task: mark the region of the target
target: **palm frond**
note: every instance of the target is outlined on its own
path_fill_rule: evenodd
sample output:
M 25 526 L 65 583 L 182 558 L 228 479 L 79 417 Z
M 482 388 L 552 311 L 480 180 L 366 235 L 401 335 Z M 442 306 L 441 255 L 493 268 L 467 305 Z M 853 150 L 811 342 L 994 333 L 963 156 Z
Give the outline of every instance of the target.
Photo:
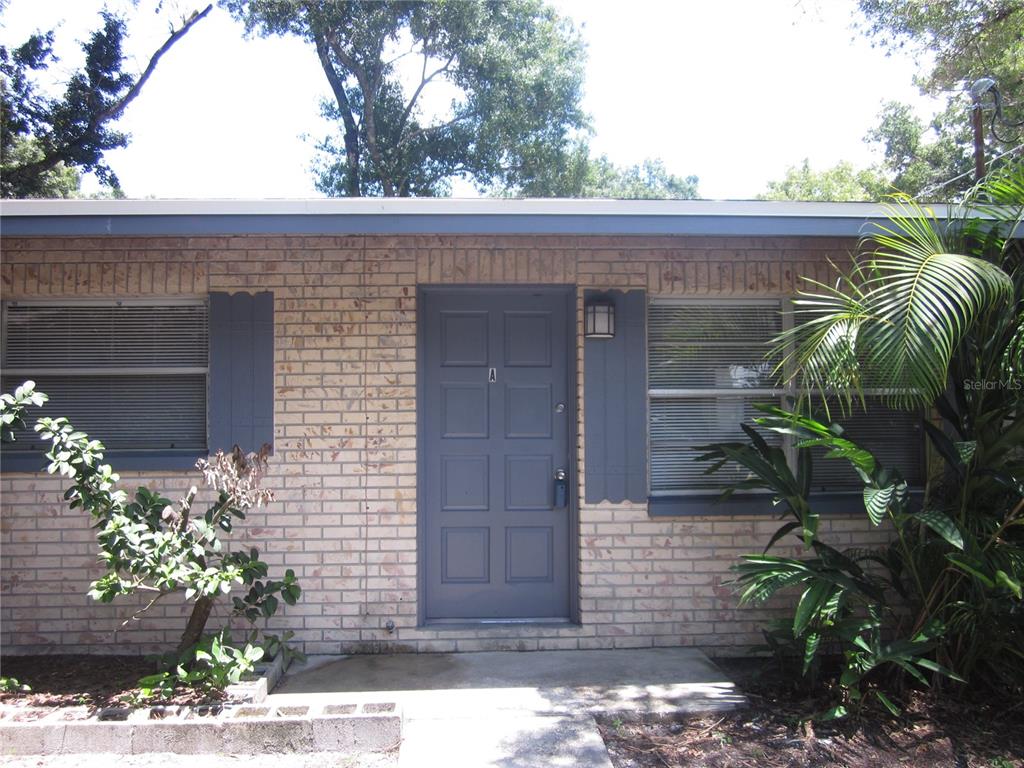
M 805 294 L 796 303 L 802 322 L 776 340 L 776 344 L 793 342 L 795 347 L 782 361 L 805 390 L 835 391 L 848 406 L 854 393 L 861 394 L 866 382 L 889 392 L 887 399 L 895 407 L 913 408 L 933 401 L 944 389 L 950 361 L 961 340 L 981 314 L 1013 301 L 1013 282 L 996 263 L 951 250 L 959 231 L 952 232 L 941 224 L 933 212 L 906 198 L 899 198 L 887 208 L 889 223 L 875 225 L 861 240 L 861 251 L 850 272 L 840 277 L 834 287 L 817 283 L 819 293 Z

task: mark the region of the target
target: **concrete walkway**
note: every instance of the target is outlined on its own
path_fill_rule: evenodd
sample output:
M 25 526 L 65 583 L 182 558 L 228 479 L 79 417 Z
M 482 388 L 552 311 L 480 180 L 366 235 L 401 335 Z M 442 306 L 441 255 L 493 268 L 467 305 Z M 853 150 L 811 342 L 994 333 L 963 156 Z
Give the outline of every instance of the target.
M 698 650 L 683 648 L 621 650 L 505 652 L 313 658 L 306 666 L 294 666 L 267 702 L 282 704 L 325 697 L 340 703 L 397 702 L 405 714 L 399 761 L 401 768 L 418 768 L 442 764 L 448 768 L 566 766 L 612 767 L 592 715 L 665 715 L 736 708 L 744 702 L 730 681 Z

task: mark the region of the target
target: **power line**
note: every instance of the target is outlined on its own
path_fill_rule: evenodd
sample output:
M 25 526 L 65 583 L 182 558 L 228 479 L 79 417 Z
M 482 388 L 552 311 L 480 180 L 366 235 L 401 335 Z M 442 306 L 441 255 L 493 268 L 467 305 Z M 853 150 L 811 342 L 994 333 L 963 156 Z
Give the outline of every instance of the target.
M 914 200 L 919 199 L 923 196 L 939 190 L 959 180 L 974 174 L 973 170 L 958 175 L 939 184 L 933 185 L 922 190 L 918 194 L 914 196 Z M 992 158 L 990 164 L 995 162 L 1024 148 L 1024 142 Z

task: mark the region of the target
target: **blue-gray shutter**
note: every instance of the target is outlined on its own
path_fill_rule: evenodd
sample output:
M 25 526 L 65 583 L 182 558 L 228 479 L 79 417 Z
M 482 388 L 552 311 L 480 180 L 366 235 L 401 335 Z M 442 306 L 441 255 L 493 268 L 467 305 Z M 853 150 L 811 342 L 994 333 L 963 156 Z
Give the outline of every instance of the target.
M 628 501 L 641 503 L 647 500 L 647 438 L 646 292 L 641 290 L 625 292 L 612 290 L 605 293 L 615 304 L 615 336 L 611 339 L 584 339 L 585 499 L 587 503 Z M 603 293 L 588 289 L 584 294 L 585 302 Z
M 274 379 L 274 328 L 272 292 L 253 293 L 210 293 L 209 442 L 209 451 L 230 450 L 235 444 L 246 452 L 259 450 L 265 442 L 273 445 Z

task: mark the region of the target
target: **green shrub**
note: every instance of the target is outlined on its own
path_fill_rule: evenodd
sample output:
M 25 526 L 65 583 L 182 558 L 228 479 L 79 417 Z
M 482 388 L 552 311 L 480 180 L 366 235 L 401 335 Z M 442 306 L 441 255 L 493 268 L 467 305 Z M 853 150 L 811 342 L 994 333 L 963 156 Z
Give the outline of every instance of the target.
M 904 199 L 889 222 L 864 236 L 852 270 L 797 301 L 797 324 L 775 342 L 783 376 L 805 394 L 791 412 L 765 406 L 756 427 L 797 437 L 798 459 L 795 469 L 748 424 L 743 427 L 750 442 L 707 445 L 701 458 L 712 462 L 709 473 L 732 461 L 748 469 L 751 477 L 732 488 L 768 490 L 789 520 L 775 533 L 762 554 L 745 556 L 735 568 L 743 602 L 760 602 L 784 588 L 801 590 L 792 618 L 766 635 L 776 648 L 799 647 L 804 675 L 812 675 L 820 648 L 840 649 L 844 663 L 837 682 L 844 695 L 833 715 L 862 700 L 869 675 L 888 668 L 921 683 L 939 678 L 985 684 L 1019 694 L 1024 688 L 1024 243 L 1024 162 L 1017 161 L 979 186 L 948 225 L 940 225 L 931 213 Z M 827 409 L 838 404 L 840 414 L 864 403 L 865 382 L 889 392 L 888 405 L 926 412 L 923 425 L 935 458 L 922 500 L 910 493 L 897 467 L 882 467 L 870 452 L 844 438 Z M 863 509 L 873 525 L 891 529 L 893 543 L 883 548 L 841 552 L 822 541 L 811 495 L 811 448 L 824 448 L 827 460 L 848 460 L 863 483 Z M 775 542 L 798 533 L 808 557 L 782 558 L 766 554 Z M 817 392 L 827 410 L 823 418 L 810 418 Z M 896 709 L 885 693 L 873 688 L 886 708 Z
M 106 573 L 92 583 L 88 596 L 105 603 L 142 593 L 149 600 L 123 624 L 138 620 L 152 607 L 170 595 L 182 595 L 193 606 L 176 649 L 166 661 L 166 675 L 146 678 L 142 687 L 167 693 L 168 680 L 209 691 L 218 691 L 252 669 L 268 650 L 296 654 L 285 644 L 290 635 L 266 635 L 254 627 L 241 647 L 233 644 L 226 629 L 206 635 L 206 625 L 217 600 L 228 596 L 239 584 L 245 591 L 232 596 L 231 616 L 244 618 L 252 625 L 276 615 L 281 601 L 293 606 L 302 594 L 293 571 L 289 569 L 281 579 L 268 579 L 268 565 L 260 559 L 258 549 L 231 549 L 224 538 L 249 511 L 273 500 L 273 492 L 260 486 L 266 472 L 269 446 L 257 453 L 243 454 L 237 447 L 229 453 L 219 452 L 196 463 L 206 487 L 215 494 L 215 500 L 203 509 L 194 509 L 199 491 L 194 485 L 177 503 L 145 487 L 139 487 L 132 498 L 116 487 L 120 478 L 103 460 L 103 444 L 76 430 L 65 418 L 39 418 L 34 428 L 50 443 L 47 472 L 67 478 L 71 483 L 64 496 L 72 509 L 80 509 L 91 516 Z M 0 415 L 6 440 L 23 425 L 26 407 L 47 401 L 30 380 L 0 401 Z
M 874 672 L 897 669 L 926 684 L 925 672 L 960 680 L 959 676 L 933 660 L 945 628 L 935 620 L 909 633 L 890 635 L 902 600 L 908 593 L 907 581 L 915 581 L 909 531 L 927 529 L 958 552 L 963 543 L 953 521 L 938 511 L 913 510 L 906 483 L 897 470 L 881 466 L 870 452 L 842 436 L 842 428 L 772 406 L 757 406 L 766 415 L 754 420 L 758 428 L 795 436 L 798 455 L 796 470 L 791 469 L 781 448 L 768 444 L 753 426 L 743 425 L 750 442 L 704 445 L 700 459 L 714 462 L 709 473 L 732 461 L 751 471 L 748 479 L 729 490 L 768 490 L 788 520 L 775 532 L 762 553 L 745 555 L 733 569 L 742 604 L 764 602 L 781 590 L 794 589 L 801 593 L 790 619 L 776 621 L 765 635 L 770 647 L 781 653 L 796 653 L 802 658 L 802 674 L 816 679 L 818 654 L 823 649 L 838 651 L 843 656 L 838 682 L 843 698 L 828 714 L 833 716 L 845 714 L 849 705 L 860 703 L 867 691 L 893 712 L 897 709 L 883 690 L 866 686 Z M 809 494 L 812 469 L 811 448 L 824 447 L 828 458 L 849 461 L 864 482 L 864 508 L 874 526 L 888 521 L 898 533 L 892 547 L 879 550 L 841 551 L 820 539 L 819 521 Z M 775 556 L 767 552 L 788 535 L 797 536 L 808 556 L 800 558 Z

